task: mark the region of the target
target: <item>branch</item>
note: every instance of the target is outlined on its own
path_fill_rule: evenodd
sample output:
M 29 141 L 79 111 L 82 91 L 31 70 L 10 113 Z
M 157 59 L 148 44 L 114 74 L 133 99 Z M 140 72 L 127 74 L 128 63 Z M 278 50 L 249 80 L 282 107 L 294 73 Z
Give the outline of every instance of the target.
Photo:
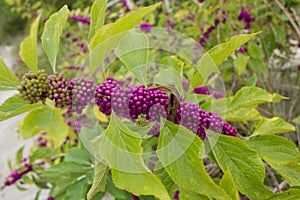
M 299 28 L 295 23 L 290 14 L 285 8 L 279 1 L 280 0 L 274 0 L 274 1 L 277 5 L 283 12 L 286 16 L 292 25 L 296 32 L 300 40 L 300 30 Z

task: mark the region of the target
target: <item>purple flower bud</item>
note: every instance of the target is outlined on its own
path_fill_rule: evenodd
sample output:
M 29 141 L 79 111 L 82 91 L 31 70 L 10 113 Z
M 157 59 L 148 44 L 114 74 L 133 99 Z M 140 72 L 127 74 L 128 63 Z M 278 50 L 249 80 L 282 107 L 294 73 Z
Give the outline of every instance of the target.
M 244 47 L 240 47 L 238 50 L 238 52 L 243 53 L 247 52 L 247 48 Z

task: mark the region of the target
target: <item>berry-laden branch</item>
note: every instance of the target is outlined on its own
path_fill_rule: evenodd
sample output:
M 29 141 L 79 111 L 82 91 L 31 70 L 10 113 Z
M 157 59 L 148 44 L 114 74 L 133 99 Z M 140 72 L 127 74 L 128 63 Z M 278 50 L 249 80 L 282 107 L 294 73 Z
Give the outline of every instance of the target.
M 213 112 L 207 112 L 201 109 L 198 104 L 189 102 L 180 101 L 180 96 L 175 87 L 170 85 L 160 86 L 152 86 L 148 87 L 141 85 L 131 85 L 119 82 L 112 78 L 107 78 L 100 86 L 95 86 L 94 82 L 83 77 L 68 80 L 61 74 L 57 73 L 46 76 L 44 71 L 40 70 L 37 74 L 29 73 L 24 76 L 21 83 L 20 92 L 22 97 L 31 103 L 35 103 L 39 100 L 43 101 L 47 98 L 54 100 L 56 107 L 62 108 L 66 108 L 68 117 L 74 112 L 81 114 L 83 109 L 88 105 L 93 103 L 99 106 L 99 110 L 106 115 L 110 115 L 112 110 L 120 117 L 129 119 L 136 122 L 140 119 L 150 122 L 156 122 L 156 125 L 151 129 L 149 134 L 159 136 L 159 126 L 160 118 L 162 117 L 177 124 L 185 127 L 203 139 L 206 138 L 206 129 L 223 134 L 237 137 L 237 132 L 230 124 L 225 121 L 217 114 Z

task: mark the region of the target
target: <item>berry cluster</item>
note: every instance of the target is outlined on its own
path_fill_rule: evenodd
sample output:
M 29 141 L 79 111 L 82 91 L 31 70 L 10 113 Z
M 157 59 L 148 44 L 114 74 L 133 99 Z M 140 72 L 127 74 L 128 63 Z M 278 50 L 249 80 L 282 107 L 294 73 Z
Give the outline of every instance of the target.
M 72 103 L 71 108 L 72 112 L 76 112 L 79 114 L 81 114 L 83 109 L 91 102 L 94 96 L 94 94 L 95 86 L 93 81 L 89 80 L 85 77 L 81 77 L 79 78 L 73 78 L 73 79 L 69 81 L 69 84 L 68 89 L 72 91 Z
M 168 119 L 171 119 L 167 112 L 169 101 L 169 96 L 164 91 L 158 90 L 154 87 L 136 86 L 127 87 L 126 89 L 122 89 L 121 85 L 117 81 L 112 78 L 107 78 L 101 85 L 96 88 L 95 95 L 95 103 L 99 106 L 99 110 L 107 115 L 111 115 L 112 109 L 117 114 L 121 114 L 121 116 L 134 120 L 138 119 L 139 116 L 143 116 L 147 120 L 159 122 L 161 117 Z M 174 123 L 184 126 L 203 139 L 206 137 L 205 128 L 217 132 L 228 135 L 237 136 L 237 132 L 231 125 L 226 122 L 224 122 L 220 116 L 213 112 L 206 112 L 200 108 L 196 103 L 180 102 L 176 115 L 174 119 Z M 159 124 L 156 124 L 150 131 L 150 135 L 158 136 L 159 132 Z
M 12 185 L 13 184 L 19 180 L 25 175 L 33 170 L 33 169 L 32 165 L 31 165 L 26 162 L 27 160 L 25 159 L 23 163 L 21 168 L 17 169 L 14 169 L 11 174 L 7 177 L 6 178 L 4 184 L 6 186 Z
M 46 99 L 47 95 L 48 86 L 46 81 L 47 75 L 44 70 L 39 70 L 37 73 L 31 72 L 25 74 L 22 78 L 22 80 L 19 88 L 18 89 L 23 99 L 27 100 L 31 103 L 35 103 L 39 101 L 40 100 L 44 101 Z
M 47 78 L 48 88 L 48 92 L 47 97 L 50 99 L 55 100 L 55 103 L 56 107 L 62 108 L 68 106 L 72 104 L 71 87 L 70 87 L 68 82 L 65 78 L 61 73 L 55 73 L 53 74 L 48 76 Z

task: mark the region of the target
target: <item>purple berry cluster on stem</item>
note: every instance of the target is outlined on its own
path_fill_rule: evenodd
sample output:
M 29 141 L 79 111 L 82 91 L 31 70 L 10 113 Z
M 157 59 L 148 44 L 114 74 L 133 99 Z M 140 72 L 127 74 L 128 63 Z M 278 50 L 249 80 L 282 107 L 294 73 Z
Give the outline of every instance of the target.
M 83 109 L 93 100 L 94 96 L 94 94 L 95 86 L 93 81 L 89 80 L 85 77 L 82 77 L 78 78 L 73 78 L 73 79 L 69 81 L 69 87 L 72 91 L 72 101 L 71 110 L 72 112 L 76 112 L 79 114 L 81 114 Z
M 72 92 L 68 82 L 64 76 L 60 73 L 55 73 L 48 76 L 46 82 L 47 80 L 48 86 L 48 92 L 47 97 L 55 101 L 55 106 L 61 108 L 68 106 L 70 106 L 72 103 Z
M 22 166 L 18 169 L 14 169 L 11 174 L 7 177 L 6 178 L 4 184 L 5 186 L 9 186 L 13 184 L 19 180 L 25 175 L 30 172 L 34 170 L 33 169 L 32 165 L 29 164 L 25 161 L 27 160 L 23 160 L 26 162 L 23 162 Z
M 169 120 L 170 118 L 167 111 L 169 102 L 169 97 L 166 92 L 159 90 L 154 87 L 136 86 L 126 87 L 126 89 L 122 89 L 121 85 L 117 81 L 112 78 L 108 78 L 100 85 L 95 89 L 95 103 L 99 106 L 99 110 L 107 115 L 111 114 L 112 110 L 117 114 L 132 120 L 137 120 L 141 115 L 147 120 L 158 123 L 151 128 L 149 135 L 159 136 L 159 123 L 161 117 Z M 206 137 L 205 129 L 220 133 L 237 137 L 237 131 L 228 123 L 223 121 L 220 116 L 213 112 L 207 112 L 201 109 L 198 104 L 187 102 L 180 102 L 176 115 L 174 119 L 174 123 L 184 126 L 204 140 Z

